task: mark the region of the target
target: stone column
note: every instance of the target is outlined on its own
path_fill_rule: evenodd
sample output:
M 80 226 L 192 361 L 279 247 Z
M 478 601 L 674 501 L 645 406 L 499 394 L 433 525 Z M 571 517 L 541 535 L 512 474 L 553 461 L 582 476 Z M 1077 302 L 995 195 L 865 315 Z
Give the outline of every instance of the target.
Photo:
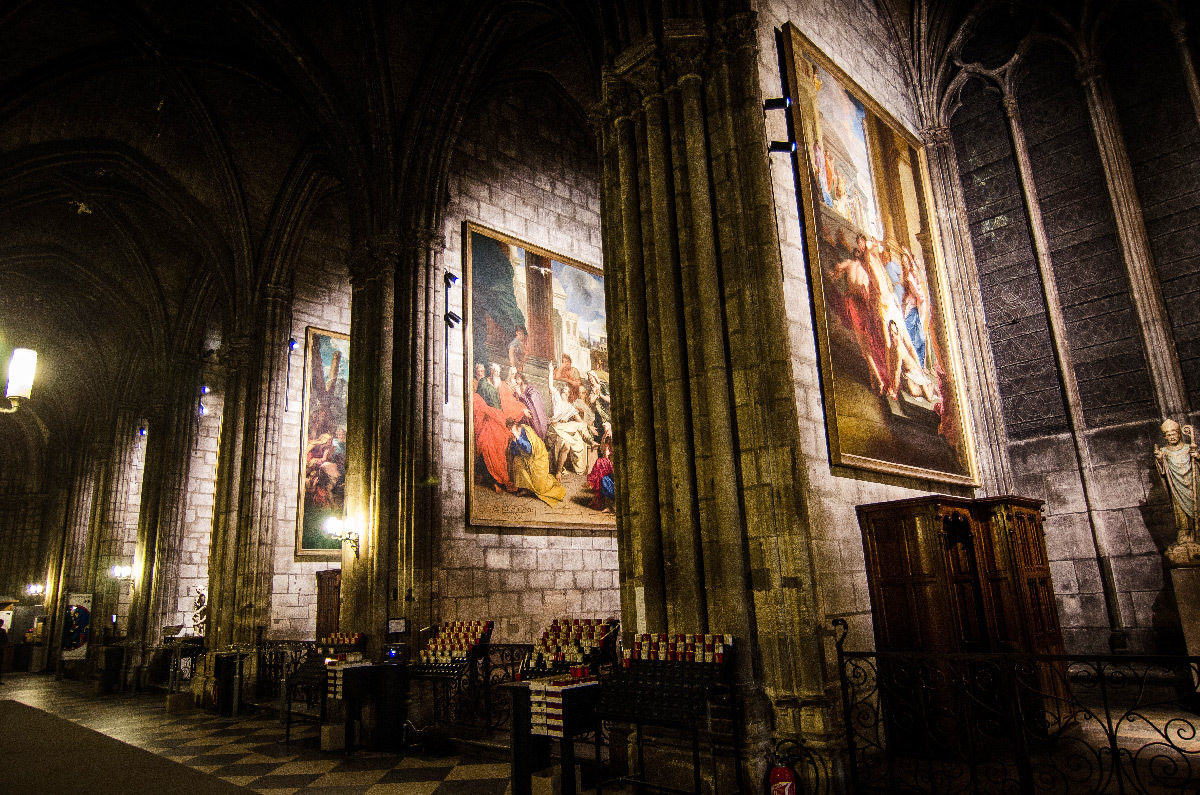
M 123 558 L 130 479 L 133 467 L 132 450 L 137 419 L 136 411 L 131 406 L 120 406 L 116 413 L 110 441 L 96 450 L 97 454 L 105 458 L 93 513 L 96 517 L 87 570 L 88 583 L 85 587 L 95 593 L 93 605 L 93 625 L 96 632 L 102 627 L 110 627 L 110 616 L 119 614 L 120 593 L 124 584 L 112 578 L 110 570 L 113 565 L 131 563 Z
M 1115 651 L 1125 650 L 1127 643 L 1127 632 L 1117 593 L 1107 541 L 1097 519 L 1094 503 L 1093 464 L 1080 393 L 1051 258 L 1048 237 L 1045 230 L 1031 162 L 1015 95 L 1006 92 L 1002 101 L 1009 130 L 1043 295 L 1055 361 L 1063 393 L 1086 506 L 1088 520 L 1100 574 L 1110 628 L 1110 646 Z
M 270 595 L 276 531 L 276 498 L 279 476 L 280 421 L 283 407 L 291 316 L 291 290 L 277 285 L 269 285 L 261 299 L 245 373 L 247 404 L 242 415 L 244 422 L 239 507 L 236 518 L 236 610 L 232 632 L 232 642 L 239 645 L 256 644 L 265 632 L 270 617 Z M 248 686 L 256 680 L 253 665 L 249 665 L 245 674 Z
M 68 507 L 62 531 L 62 540 L 59 551 L 50 630 L 50 664 L 56 668 L 56 677 L 61 678 L 63 669 L 60 657 L 61 649 L 62 619 L 70 593 L 79 589 L 83 584 L 83 573 L 86 562 L 87 529 L 95 490 L 95 464 L 87 447 L 80 447 L 72 458 Z
M 146 670 L 154 647 L 161 639 L 161 625 L 155 620 L 159 614 L 156 602 L 164 585 L 164 563 L 169 557 L 173 540 L 178 538 L 185 508 L 185 488 L 192 441 L 194 437 L 199 396 L 196 361 L 185 356 L 171 362 L 164 379 L 164 388 L 148 415 L 141 505 L 138 518 L 136 548 L 133 563 L 133 596 L 130 611 L 126 659 L 126 686 L 137 688 L 145 685 Z
M 737 637 L 737 686 L 744 705 L 743 782 L 761 782 L 771 733 L 804 733 L 815 743 L 836 743 L 832 722 L 836 683 L 824 668 L 825 638 L 808 535 L 807 478 L 799 447 L 799 429 L 757 57 L 757 18 L 748 12 L 710 24 L 700 20 L 664 20 L 661 45 L 643 41 L 618 54 L 604 78 L 606 124 L 600 144 L 607 285 L 622 318 L 612 339 L 618 467 L 629 492 L 618 519 L 624 600 L 633 589 L 634 606 L 622 605 L 627 628 L 674 632 L 697 626 Z
M 237 613 L 246 606 L 239 603 L 237 589 L 238 582 L 239 516 L 243 506 L 242 480 L 248 442 L 246 438 L 247 416 L 250 411 L 250 372 L 251 344 L 248 337 L 240 336 L 224 340 L 218 352 L 214 369 L 220 381 L 222 411 L 209 564 L 208 619 L 205 635 L 210 656 L 244 640 L 236 635 L 238 624 Z
M 607 111 L 611 118 L 611 130 L 605 134 L 615 154 L 603 160 L 609 204 L 617 209 L 609 218 L 619 218 L 619 236 L 608 233 L 609 225 L 605 225 L 605 244 L 618 254 L 607 267 L 606 289 L 624 299 L 611 303 L 621 321 L 611 325 L 621 335 L 609 343 L 619 352 L 610 364 L 625 378 L 613 378 L 614 442 L 622 454 L 615 457 L 618 477 L 625 486 L 618 495 L 625 510 L 617 512 L 618 538 L 629 541 L 623 555 L 631 566 L 621 565 L 622 601 L 622 625 L 627 634 L 667 626 L 657 478 L 638 475 L 654 471 L 657 459 L 652 393 L 647 320 L 644 262 L 637 170 L 637 137 L 632 113 L 637 102 L 631 90 L 618 79 L 608 79 L 605 86 Z
M 1170 18 L 1171 30 L 1181 61 L 1181 68 L 1198 123 L 1200 123 L 1200 77 L 1198 77 L 1196 65 L 1189 46 L 1187 26 L 1186 21 L 1179 16 L 1177 12 L 1172 12 Z
M 643 98 L 639 122 L 645 137 L 640 147 L 639 178 L 646 187 L 642 225 L 643 235 L 651 242 L 644 286 L 648 299 L 648 316 L 655 342 L 651 356 L 653 393 L 656 397 L 656 451 L 658 455 L 660 511 L 662 532 L 664 587 L 671 596 L 667 603 L 667 625 L 675 632 L 705 632 L 708 622 L 697 498 L 692 419 L 694 407 L 690 388 L 684 322 L 683 294 L 679 220 L 678 187 L 673 177 L 672 153 L 680 133 L 678 126 L 669 124 L 667 102 L 662 83 L 669 78 L 658 55 L 652 51 L 637 53 L 638 61 L 627 73 Z
M 377 235 L 359 244 L 350 264 L 351 287 L 350 370 L 348 382 L 347 453 L 345 491 L 347 529 L 358 534 L 358 548 L 343 543 L 340 630 L 366 634 L 368 656 L 375 657 L 379 652 L 387 615 L 380 621 L 381 603 L 386 611 L 388 593 L 386 539 L 395 535 L 395 507 L 399 485 L 393 477 L 394 457 L 392 418 L 393 400 L 392 390 L 396 269 L 401 253 L 401 241 L 396 235 Z
M 222 398 L 222 418 L 209 566 L 207 643 L 210 657 L 206 671 L 213 671 L 213 654 L 233 649 L 248 653 L 243 672 L 243 688 L 255 687 L 257 656 L 251 653 L 262 638 L 269 623 L 279 469 L 279 428 L 284 398 L 290 326 L 291 290 L 283 285 L 268 285 L 259 299 L 251 329 L 225 342 L 218 355 Z M 182 526 L 172 546 L 177 556 L 182 545 Z M 163 594 L 164 600 L 177 598 L 173 590 Z M 210 680 L 201 685 L 207 693 Z
M 372 603 L 378 634 L 383 634 L 388 616 L 405 616 L 414 624 L 409 633 L 435 623 L 434 590 L 436 562 L 435 542 L 441 535 L 440 489 L 444 384 L 445 327 L 442 253 L 446 245 L 442 234 L 429 230 L 442 228 L 440 220 L 431 220 L 405 234 L 395 275 L 392 423 L 396 465 L 392 479 L 400 485 L 394 509 L 396 528 L 389 531 L 375 563 L 377 581 L 381 583 Z
M 1159 411 L 1162 417 L 1186 416 L 1188 409 L 1187 394 L 1154 261 L 1130 162 L 1112 95 L 1098 60 L 1091 58 L 1081 64 L 1077 74 L 1084 87 L 1092 125 L 1106 180 L 1130 286 L 1130 294 L 1137 317 Z M 1200 103 L 1200 98 L 1193 94 L 1193 100 Z M 1182 51 L 1187 52 L 1186 44 L 1181 44 Z
M 979 287 L 979 277 L 969 230 L 957 159 L 949 129 L 942 124 L 925 128 L 922 132 L 924 146 L 923 157 L 928 170 L 933 196 L 933 212 L 930 219 L 939 233 L 950 291 L 948 304 L 952 307 L 950 322 L 954 323 L 963 355 L 964 403 L 970 412 L 979 454 L 979 478 L 985 494 L 1000 495 L 1013 493 L 1015 487 L 1008 455 L 1008 441 L 995 366 Z

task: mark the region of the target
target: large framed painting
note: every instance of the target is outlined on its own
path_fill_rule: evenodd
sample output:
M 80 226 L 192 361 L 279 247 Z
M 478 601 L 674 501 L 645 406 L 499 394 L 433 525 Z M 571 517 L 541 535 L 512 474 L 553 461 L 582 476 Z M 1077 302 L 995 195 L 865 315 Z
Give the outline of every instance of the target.
M 796 175 L 804 227 L 832 464 L 967 485 L 978 485 L 972 438 L 962 403 L 960 367 L 944 301 L 946 293 L 929 214 L 930 200 L 919 143 L 790 23 L 783 33 L 790 120 L 797 142 Z
M 306 355 L 296 549 L 297 557 L 332 560 L 340 558 L 341 542 L 323 532 L 325 524 L 330 518 L 343 519 L 345 515 L 347 380 L 349 364 L 349 336 L 309 326 L 306 331 Z
M 613 503 L 615 495 L 609 373 L 603 272 L 599 269 L 469 222 L 463 228 L 467 354 L 465 361 L 466 469 L 469 524 L 479 526 L 614 529 Z

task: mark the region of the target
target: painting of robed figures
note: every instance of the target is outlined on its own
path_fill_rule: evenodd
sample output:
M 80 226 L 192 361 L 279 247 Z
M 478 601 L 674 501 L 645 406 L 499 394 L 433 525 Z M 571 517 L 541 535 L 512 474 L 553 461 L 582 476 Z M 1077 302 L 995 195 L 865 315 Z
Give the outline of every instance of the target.
M 347 380 L 349 365 L 349 339 L 346 335 L 310 327 L 306 334 L 306 362 L 300 473 L 300 493 L 297 522 L 297 557 L 335 559 L 340 556 L 341 542 L 323 532 L 325 524 L 330 518 L 345 519 Z
M 613 528 L 613 507 L 617 487 L 612 462 L 612 423 L 603 274 L 598 269 L 471 223 L 464 227 L 465 310 L 468 330 L 465 380 L 468 514 L 470 524 L 484 526 Z
M 963 410 L 959 371 L 947 318 L 918 142 L 843 74 L 792 25 L 784 33 L 792 123 L 797 138 L 797 175 L 809 266 L 832 464 L 963 484 L 976 484 L 972 442 Z

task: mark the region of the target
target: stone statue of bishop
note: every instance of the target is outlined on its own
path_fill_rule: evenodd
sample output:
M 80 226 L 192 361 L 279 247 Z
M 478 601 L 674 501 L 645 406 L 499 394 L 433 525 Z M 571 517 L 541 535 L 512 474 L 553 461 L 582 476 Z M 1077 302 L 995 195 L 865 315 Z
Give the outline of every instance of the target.
M 1177 542 L 1167 549 L 1167 558 L 1177 564 L 1194 563 L 1200 559 L 1200 545 L 1197 541 L 1197 497 L 1200 484 L 1200 455 L 1191 425 L 1180 426 L 1177 422 L 1168 419 L 1162 423 L 1161 428 L 1167 443 L 1165 447 L 1154 446 L 1156 466 L 1163 478 L 1172 501 L 1177 530 Z

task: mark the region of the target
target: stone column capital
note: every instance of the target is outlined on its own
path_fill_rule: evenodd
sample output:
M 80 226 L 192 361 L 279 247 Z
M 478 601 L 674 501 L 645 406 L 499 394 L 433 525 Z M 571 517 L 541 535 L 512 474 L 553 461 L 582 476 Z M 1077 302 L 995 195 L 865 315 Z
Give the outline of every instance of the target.
M 699 20 L 669 20 L 664 23 L 666 61 L 677 82 L 693 79 L 701 79 L 709 66 L 709 55 L 710 47 L 709 38 L 705 24 Z
M 410 250 L 442 252 L 446 246 L 445 236 L 439 231 L 434 229 L 414 226 L 410 228 L 404 237 L 402 245 Z
M 620 75 L 613 72 L 607 72 L 603 82 L 603 99 L 596 109 L 603 119 L 615 125 L 623 121 L 631 120 L 639 105 L 639 99 L 632 85 Z
M 375 233 L 360 241 L 355 247 L 349 262 L 350 281 L 353 288 L 360 288 L 393 272 L 400 257 L 401 252 L 405 246 L 405 242 L 400 235 L 393 233 Z
M 1186 45 L 1188 36 L 1187 23 L 1183 18 L 1176 14 L 1171 14 L 1170 24 L 1171 33 L 1176 43 L 1180 45 Z
M 293 296 L 293 291 L 291 285 L 284 285 L 276 283 L 269 283 L 264 290 L 264 297 L 269 302 L 290 303 Z
M 220 371 L 226 374 L 233 370 L 238 370 L 243 368 L 249 363 L 252 350 L 252 342 L 249 336 L 245 334 L 237 334 L 221 341 L 220 347 L 217 352 L 215 364 Z
M 943 124 L 935 124 L 929 126 L 923 127 L 920 131 L 921 138 L 925 146 L 930 148 L 950 146 L 952 142 L 951 133 L 949 127 Z
M 1103 75 L 1103 66 L 1101 60 L 1094 56 L 1085 56 L 1079 62 L 1076 69 L 1076 76 L 1083 85 L 1089 86 L 1099 80 Z
M 740 50 L 749 48 L 754 50 L 758 49 L 757 32 L 758 24 L 757 13 L 753 11 L 749 11 L 734 14 L 716 23 L 714 27 L 714 42 L 717 50 L 731 54 Z

